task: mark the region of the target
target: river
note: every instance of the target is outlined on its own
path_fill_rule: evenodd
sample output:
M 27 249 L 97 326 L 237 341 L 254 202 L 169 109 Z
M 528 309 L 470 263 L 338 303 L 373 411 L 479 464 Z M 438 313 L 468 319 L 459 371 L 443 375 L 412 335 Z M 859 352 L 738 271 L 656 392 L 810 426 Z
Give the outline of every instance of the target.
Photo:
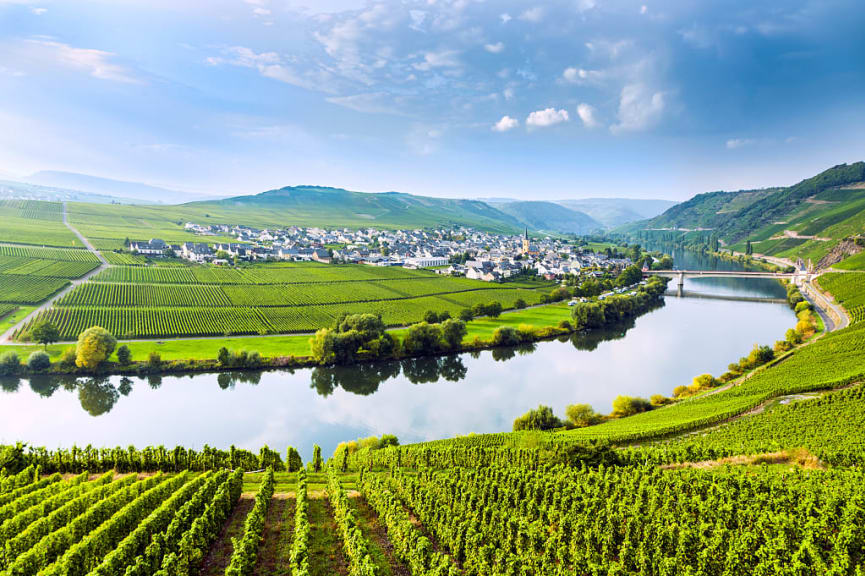
M 50 448 L 73 445 L 116 446 L 181 445 L 198 449 L 205 444 L 223 448 L 233 445 L 256 450 L 264 444 L 281 451 L 288 445 L 296 446 L 306 460 L 317 442 L 328 455 L 338 442 L 371 435 L 396 434 L 403 443 L 467 434 L 510 430 L 514 418 L 539 404 L 549 405 L 562 417 L 567 403 L 589 403 L 598 411 L 609 412 L 616 394 L 648 396 L 657 393 L 670 394 L 673 388 L 704 372 L 720 375 L 729 363 L 746 354 L 755 343 L 770 344 L 781 338 L 796 320 L 786 304 L 665 297 L 665 304 L 614 330 L 540 343 L 529 347 L 341 368 L 140 378 L 60 379 L 53 377 L 0 380 L 0 443 L 21 441 Z M 733 296 L 784 298 L 784 288 L 774 280 L 715 278 L 686 279 L 684 291 Z M 677 269 L 742 269 L 737 263 L 686 253 L 676 253 Z

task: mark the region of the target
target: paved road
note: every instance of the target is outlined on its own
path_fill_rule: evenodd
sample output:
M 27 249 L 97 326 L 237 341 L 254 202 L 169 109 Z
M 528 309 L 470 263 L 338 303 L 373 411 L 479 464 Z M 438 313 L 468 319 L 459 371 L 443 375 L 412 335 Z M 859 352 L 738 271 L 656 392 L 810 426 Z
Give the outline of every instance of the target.
M 100 262 L 100 266 L 80 278 L 71 281 L 69 285 L 44 302 L 29 314 L 17 324 L 9 329 L 0 336 L 0 345 L 4 345 L 13 344 L 12 337 L 16 330 L 24 326 L 41 312 L 51 307 L 53 303 L 90 278 L 110 266 L 107 261 L 83 235 L 68 222 L 66 204 L 64 201 L 63 206 L 63 223 L 80 239 L 82 243 L 88 250 L 96 255 Z

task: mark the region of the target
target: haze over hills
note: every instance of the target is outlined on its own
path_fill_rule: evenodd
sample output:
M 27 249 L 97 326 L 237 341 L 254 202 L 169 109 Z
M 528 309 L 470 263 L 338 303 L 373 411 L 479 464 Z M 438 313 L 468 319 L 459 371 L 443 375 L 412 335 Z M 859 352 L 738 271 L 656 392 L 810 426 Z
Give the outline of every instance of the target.
M 584 199 L 567 199 L 556 202 L 570 209 L 585 213 L 608 228 L 612 228 L 636 221 L 657 216 L 678 203 L 674 201 L 659 199 L 602 198 L 588 198 Z
M 631 235 L 640 231 L 677 230 L 685 233 L 699 230 L 702 236 L 715 235 L 729 248 L 744 252 L 747 241 L 751 242 L 755 253 L 781 257 L 811 259 L 815 264 L 833 251 L 835 260 L 852 251 L 858 251 L 855 242 L 841 242 L 853 236 L 861 236 L 865 228 L 865 162 L 838 165 L 792 186 L 757 190 L 745 190 L 734 192 L 713 192 L 702 194 L 671 208 L 657 217 L 624 226 L 615 231 Z M 831 264 L 828 259 L 823 265 Z
M 514 217 L 531 229 L 541 231 L 565 233 L 571 233 L 581 235 L 601 230 L 605 227 L 602 224 L 583 212 L 572 210 L 559 204 L 543 201 L 518 201 L 501 204 L 495 204 L 496 208 Z
M 133 199 L 140 202 L 175 204 L 183 202 L 206 199 L 206 196 L 192 194 L 136 182 L 117 180 L 85 174 L 61 171 L 46 170 L 37 172 L 25 178 L 26 182 L 39 185 L 60 188 L 125 199 Z

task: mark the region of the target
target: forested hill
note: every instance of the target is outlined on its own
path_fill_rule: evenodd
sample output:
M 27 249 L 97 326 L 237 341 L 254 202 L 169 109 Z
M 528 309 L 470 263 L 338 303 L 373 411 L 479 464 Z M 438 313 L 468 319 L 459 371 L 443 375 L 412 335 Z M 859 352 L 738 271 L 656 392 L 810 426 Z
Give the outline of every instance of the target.
M 698 230 L 701 236 L 714 235 L 726 246 L 736 250 L 744 251 L 749 240 L 755 253 L 794 258 L 799 257 L 817 262 L 831 252 L 842 240 L 861 234 L 865 228 L 865 162 L 838 165 L 789 187 L 731 192 L 715 192 L 700 194 L 654 218 L 619 228 L 617 232 L 632 234 L 642 231 L 665 230 L 677 230 L 685 233 Z
M 260 215 L 265 214 L 273 221 L 270 225 L 308 225 L 334 227 L 360 227 L 409 228 L 442 225 L 465 225 L 498 232 L 517 232 L 524 226 L 519 220 L 480 201 L 472 200 L 433 198 L 394 192 L 376 193 L 356 192 L 338 188 L 311 186 L 294 186 L 267 191 L 256 195 L 240 196 L 216 201 L 195 203 L 186 205 L 204 209 L 209 206 L 236 211 L 239 221 L 261 222 Z
M 531 229 L 541 231 L 582 234 L 587 234 L 603 229 L 604 225 L 582 212 L 570 209 L 557 203 L 541 201 L 520 201 L 496 205 L 497 208 L 519 220 Z
M 311 225 L 327 227 L 358 227 L 407 228 L 460 225 L 497 232 L 509 233 L 520 232 L 526 227 L 536 232 L 585 234 L 600 229 L 602 225 L 583 213 L 547 202 L 518 202 L 502 206 L 478 200 L 437 198 L 395 192 L 375 193 L 356 192 L 338 188 L 311 186 L 293 186 L 269 191 L 254 195 L 233 197 L 216 201 L 191 203 L 184 206 L 217 214 L 228 209 L 238 221 L 260 226 L 297 225 Z

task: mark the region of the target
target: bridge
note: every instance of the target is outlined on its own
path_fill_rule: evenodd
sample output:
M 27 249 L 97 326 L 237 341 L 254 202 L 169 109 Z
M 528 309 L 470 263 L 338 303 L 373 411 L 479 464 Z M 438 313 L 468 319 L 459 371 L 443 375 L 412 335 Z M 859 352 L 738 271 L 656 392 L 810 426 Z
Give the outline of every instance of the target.
M 778 279 L 791 279 L 795 281 L 800 277 L 804 278 L 807 274 L 798 272 L 788 273 L 761 271 L 740 271 L 698 270 L 643 270 L 643 277 L 656 276 L 660 276 L 677 279 L 679 286 L 683 286 L 685 277 L 696 278 L 700 277 L 709 278 L 755 278 Z

